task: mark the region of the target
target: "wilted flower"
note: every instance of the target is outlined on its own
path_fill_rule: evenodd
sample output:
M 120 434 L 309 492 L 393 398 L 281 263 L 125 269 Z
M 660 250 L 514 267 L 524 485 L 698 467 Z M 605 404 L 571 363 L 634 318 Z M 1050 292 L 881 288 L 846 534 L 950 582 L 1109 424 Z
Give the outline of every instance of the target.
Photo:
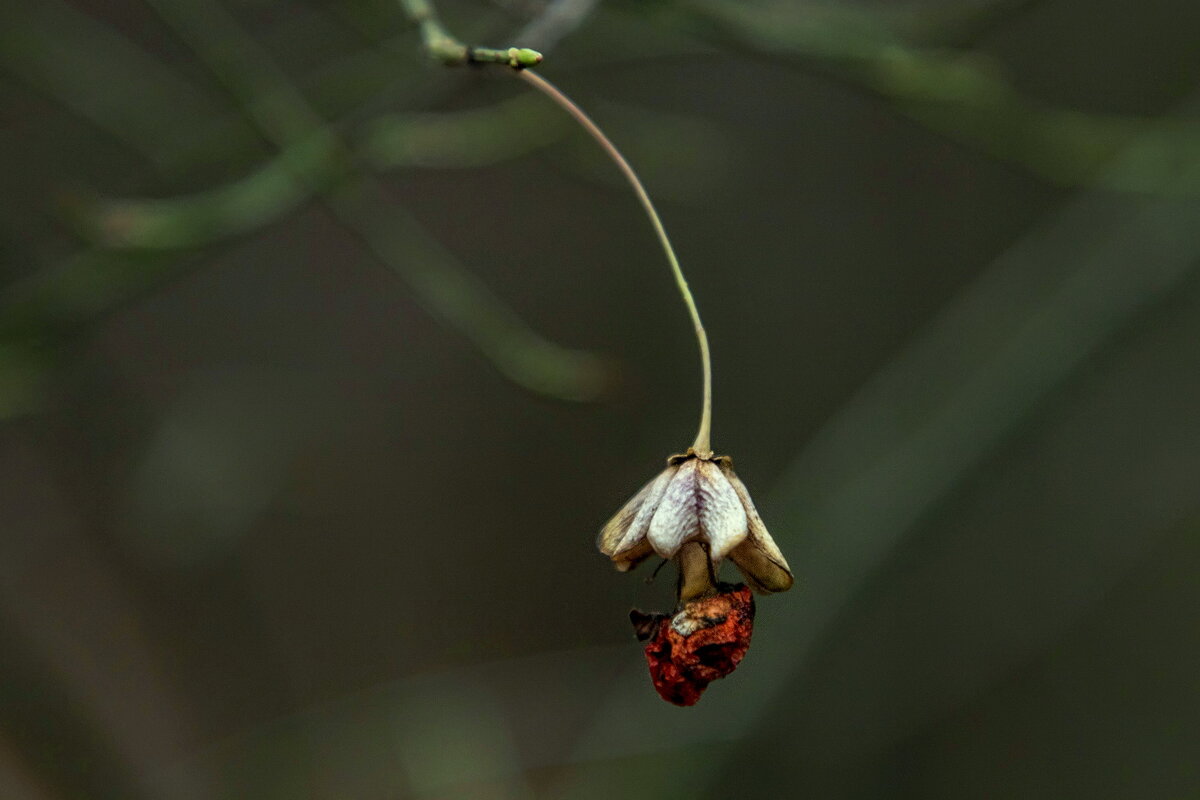
M 644 487 L 603 527 L 596 542 L 600 551 L 611 558 L 619 571 L 628 571 L 653 554 L 669 560 L 678 558 L 686 543 L 700 543 L 707 555 L 707 578 L 681 558 L 680 603 L 711 591 L 715 582 L 715 565 L 726 557 L 731 558 L 751 587 L 762 593 L 784 592 L 794 584 L 791 570 L 764 525 L 745 486 L 734 472 L 729 456 L 703 456 L 690 449 L 684 454 L 670 456 L 666 470 Z
M 643 488 L 603 527 L 596 543 L 621 571 L 627 571 L 654 554 L 678 564 L 677 610 L 672 614 L 630 613 L 639 640 L 645 642 L 645 656 L 656 692 L 671 704 L 693 706 L 710 682 L 732 673 L 747 652 L 753 630 L 754 600 L 746 585 L 717 582 L 716 567 L 726 556 L 735 563 L 749 585 L 761 593 L 783 592 L 794 584 L 791 570 L 764 525 L 743 483 L 734 472 L 730 457 L 698 453 L 695 446 L 683 454 L 669 457 L 666 469 Z
M 762 593 L 783 592 L 793 585 L 792 571 L 767 531 L 747 491 L 734 472 L 729 457 L 713 455 L 711 447 L 712 397 L 712 368 L 708 338 L 686 278 L 654 206 L 632 167 L 586 113 L 554 86 L 532 71 L 524 70 L 517 74 L 566 110 L 597 141 L 629 181 L 655 229 L 695 332 L 701 363 L 703 389 L 700 418 L 695 439 L 686 453 L 669 457 L 666 469 L 637 493 L 600 532 L 596 545 L 623 572 L 655 554 L 678 565 L 677 605 L 673 616 L 636 614 L 632 621 L 647 640 L 646 656 L 656 688 L 665 699 L 685 706 L 696 702 L 707 683 L 732 671 L 747 650 L 752 629 L 753 599 L 746 586 L 717 583 L 717 566 L 726 556 L 734 562 L 752 588 Z

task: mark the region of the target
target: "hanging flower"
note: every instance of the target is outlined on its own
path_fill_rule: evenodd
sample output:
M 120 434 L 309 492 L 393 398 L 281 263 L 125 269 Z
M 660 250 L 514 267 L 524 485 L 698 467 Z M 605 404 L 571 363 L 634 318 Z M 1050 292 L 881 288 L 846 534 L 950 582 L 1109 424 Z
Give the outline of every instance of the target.
M 590 117 L 558 88 L 532 70 L 520 69 L 516 74 L 563 108 L 592 136 L 625 176 L 652 223 L 692 323 L 700 354 L 703 390 L 699 425 L 692 447 L 683 454 L 671 456 L 664 471 L 629 500 L 599 534 L 597 546 L 622 571 L 628 571 L 653 554 L 678 564 L 677 605 L 673 615 L 635 613 L 632 619 L 646 645 L 646 658 L 657 690 L 669 702 L 685 705 L 695 703 L 708 683 L 730 673 L 744 656 L 752 633 L 753 599 L 745 585 L 718 584 L 715 572 L 723 559 L 730 558 L 753 589 L 761 593 L 784 592 L 794 584 L 791 569 L 775 544 L 727 456 L 715 456 L 711 448 L 712 396 L 712 367 L 708 338 L 697 306 L 663 224 L 636 172 Z M 424 18 L 425 30 L 440 33 L 435 21 Z M 510 53 L 507 63 L 519 68 L 519 59 Z
M 619 571 L 628 571 L 653 554 L 668 560 L 675 559 L 684 543 L 702 542 L 707 548 L 709 564 L 713 567 L 726 557 L 732 560 L 752 588 L 763 594 L 786 591 L 794 584 L 791 570 L 763 523 L 745 486 L 733 470 L 729 456 L 700 456 L 690 447 L 685 454 L 670 456 L 666 469 L 639 491 L 602 529 L 597 540 L 598 549 L 612 560 Z M 679 600 L 684 601 L 712 586 L 685 586 Z
M 630 612 L 638 639 L 644 642 L 645 656 L 654 687 L 663 699 L 680 706 L 694 705 L 711 682 L 730 674 L 746 655 L 753 631 L 754 603 L 750 589 L 744 584 L 719 583 L 716 576 L 718 564 L 728 556 L 751 587 L 762 594 L 786 591 L 793 585 L 793 573 L 764 525 L 743 483 L 734 472 L 728 456 L 701 455 L 692 447 L 686 453 L 669 457 L 666 469 L 631 498 L 598 534 L 597 547 L 622 571 L 628 571 L 654 554 L 678 566 L 677 607 L 673 614 Z

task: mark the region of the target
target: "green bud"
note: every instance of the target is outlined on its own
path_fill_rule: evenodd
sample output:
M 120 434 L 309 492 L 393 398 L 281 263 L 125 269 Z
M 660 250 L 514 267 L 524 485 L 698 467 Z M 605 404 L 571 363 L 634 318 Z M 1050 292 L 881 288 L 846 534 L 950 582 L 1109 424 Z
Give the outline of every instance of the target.
M 510 66 L 516 68 L 520 68 L 536 66 L 542 62 L 543 58 L 541 52 L 526 48 L 514 48 L 509 49 L 508 53 Z

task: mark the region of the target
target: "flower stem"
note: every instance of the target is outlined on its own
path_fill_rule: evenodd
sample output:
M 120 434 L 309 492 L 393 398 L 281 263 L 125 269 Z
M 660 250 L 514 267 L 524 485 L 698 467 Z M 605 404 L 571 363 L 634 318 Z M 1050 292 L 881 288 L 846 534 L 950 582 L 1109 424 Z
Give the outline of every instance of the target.
M 711 441 L 712 376 L 710 351 L 706 332 L 701 321 L 694 299 L 663 225 L 649 196 L 635 172 L 615 146 L 585 112 L 557 88 L 541 76 L 529 70 L 518 70 L 516 74 L 547 96 L 569 113 L 597 142 L 618 167 L 630 184 L 646 212 L 661 244 L 692 322 L 700 353 L 703 377 L 703 396 L 700 423 L 692 448 L 700 457 L 711 457 Z
M 679 574 L 677 588 L 677 600 L 679 607 L 690 601 L 714 592 L 716 582 L 713 565 L 706 546 L 697 541 L 690 541 L 683 545 L 676 557 L 679 568 Z

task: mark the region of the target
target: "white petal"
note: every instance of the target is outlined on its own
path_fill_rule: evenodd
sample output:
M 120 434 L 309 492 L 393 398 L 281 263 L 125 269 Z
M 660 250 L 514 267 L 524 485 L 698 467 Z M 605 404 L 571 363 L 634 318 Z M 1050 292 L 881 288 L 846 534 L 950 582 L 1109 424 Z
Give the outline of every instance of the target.
M 726 476 L 714 462 L 699 460 L 697 486 L 699 520 L 701 535 L 710 543 L 710 558 L 714 563 L 723 558 L 747 537 L 748 519 L 742 502 Z
M 604 554 L 612 558 L 620 569 L 629 569 L 649 554 L 649 546 L 644 547 L 645 553 L 634 553 L 643 542 L 650 520 L 677 467 L 669 467 L 641 488 L 603 528 L 597 538 L 597 547 Z
M 720 467 L 745 508 L 748 520 L 748 536 L 741 544 L 733 549 L 729 555 L 753 589 L 762 593 L 782 592 L 792 587 L 794 579 L 789 566 L 767 530 L 746 488 L 727 462 Z
M 670 466 L 661 473 L 650 486 L 650 491 L 647 498 L 630 524 L 629 531 L 619 550 L 632 545 L 637 541 L 645 538 L 652 519 L 672 479 L 678 471 L 679 466 Z
M 698 459 L 693 458 L 683 462 L 667 487 L 650 522 L 647 539 L 658 555 L 666 559 L 672 558 L 684 542 L 697 535 L 699 528 L 697 509 L 697 469 Z

